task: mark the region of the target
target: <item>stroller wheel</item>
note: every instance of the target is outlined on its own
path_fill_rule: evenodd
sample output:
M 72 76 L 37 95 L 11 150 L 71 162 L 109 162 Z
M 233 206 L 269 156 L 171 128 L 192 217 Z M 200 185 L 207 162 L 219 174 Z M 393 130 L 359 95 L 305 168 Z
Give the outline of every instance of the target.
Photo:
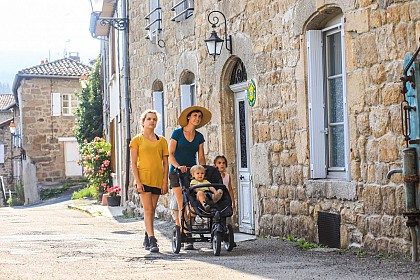
M 213 236 L 212 244 L 213 249 L 213 253 L 215 256 L 219 256 L 220 254 L 221 248 L 222 234 L 219 232 L 215 232 Z
M 227 230 L 225 234 L 224 242 L 224 246 L 227 251 L 232 251 L 235 246 L 234 238 L 234 234 L 232 225 L 230 224 L 227 225 Z
M 181 246 L 181 236 L 180 227 L 176 225 L 173 229 L 172 244 L 172 249 L 175 254 L 177 254 L 180 252 Z

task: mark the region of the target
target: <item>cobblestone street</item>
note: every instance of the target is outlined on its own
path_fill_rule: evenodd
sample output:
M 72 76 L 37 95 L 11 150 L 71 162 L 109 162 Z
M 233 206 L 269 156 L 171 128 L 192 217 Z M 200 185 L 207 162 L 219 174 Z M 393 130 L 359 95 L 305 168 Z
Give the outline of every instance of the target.
M 420 263 L 412 264 L 409 259 L 369 257 L 357 257 L 354 253 L 338 251 L 303 251 L 293 242 L 279 240 L 278 238 L 260 238 L 250 241 L 238 242 L 238 247 L 231 252 L 222 251 L 220 258 L 213 255 L 208 243 L 196 243 L 196 251 L 182 251 L 177 255 L 172 253 L 170 239 L 172 224 L 164 221 L 157 221 L 157 235 L 161 252 L 156 254 L 145 251 L 142 247 L 143 227 L 142 221 L 133 218 L 113 217 L 111 211 L 87 214 L 82 207 L 69 208 L 69 205 L 86 205 L 80 201 L 70 201 L 66 196 L 30 207 L 0 208 L 1 229 L 0 252 L 0 279 L 43 279 L 178 279 L 182 278 L 195 279 L 419 279 L 420 271 Z

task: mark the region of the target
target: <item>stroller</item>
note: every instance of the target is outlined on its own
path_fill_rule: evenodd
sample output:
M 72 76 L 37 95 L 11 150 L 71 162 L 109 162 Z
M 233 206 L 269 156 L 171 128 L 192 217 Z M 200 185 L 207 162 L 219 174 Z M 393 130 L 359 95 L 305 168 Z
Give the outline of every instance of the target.
M 173 229 L 172 248 L 174 253 L 179 254 L 182 243 L 207 242 L 211 242 L 214 256 L 219 256 L 221 251 L 221 245 L 223 240 L 224 247 L 227 251 L 231 251 L 236 245 L 234 241 L 234 234 L 232 224 L 226 224 L 226 218 L 233 215 L 232 202 L 228 191 L 222 180 L 220 173 L 216 167 L 210 166 L 204 166 L 206 170 L 205 178 L 213 184 L 201 184 L 190 186 L 191 176 L 189 172 L 183 173 L 178 170 L 178 176 L 183 195 L 183 202 L 180 220 L 180 226 L 176 225 Z M 206 212 L 197 198 L 194 189 L 208 186 L 212 186 L 216 189 L 223 189 L 223 194 L 220 200 L 215 204 L 211 199 L 207 198 L 207 204 L 211 205 L 210 211 Z M 186 230 L 189 234 L 184 233 Z M 196 222 L 197 218 L 200 222 Z

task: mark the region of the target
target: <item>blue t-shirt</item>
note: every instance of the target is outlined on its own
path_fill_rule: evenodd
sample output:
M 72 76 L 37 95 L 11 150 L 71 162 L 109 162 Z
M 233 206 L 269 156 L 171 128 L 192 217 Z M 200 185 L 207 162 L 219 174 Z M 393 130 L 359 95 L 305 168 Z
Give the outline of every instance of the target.
M 205 142 L 204 137 L 199 131 L 195 131 L 195 136 L 192 142 L 190 142 L 185 138 L 182 127 L 174 130 L 171 136 L 171 139 L 177 140 L 177 144 L 175 149 L 174 156 L 180 166 L 186 165 L 184 166 L 191 167 L 197 164 L 197 154 L 199 147 L 199 145 Z M 170 172 L 174 170 L 174 166 L 170 165 Z

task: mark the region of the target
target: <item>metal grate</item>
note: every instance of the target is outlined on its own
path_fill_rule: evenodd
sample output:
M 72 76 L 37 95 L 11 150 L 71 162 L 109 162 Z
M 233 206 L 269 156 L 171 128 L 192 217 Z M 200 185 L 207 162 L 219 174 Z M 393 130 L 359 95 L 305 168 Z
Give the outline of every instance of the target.
M 340 248 L 340 215 L 326 212 L 318 212 L 318 231 L 319 243 L 327 246 L 333 248 Z

